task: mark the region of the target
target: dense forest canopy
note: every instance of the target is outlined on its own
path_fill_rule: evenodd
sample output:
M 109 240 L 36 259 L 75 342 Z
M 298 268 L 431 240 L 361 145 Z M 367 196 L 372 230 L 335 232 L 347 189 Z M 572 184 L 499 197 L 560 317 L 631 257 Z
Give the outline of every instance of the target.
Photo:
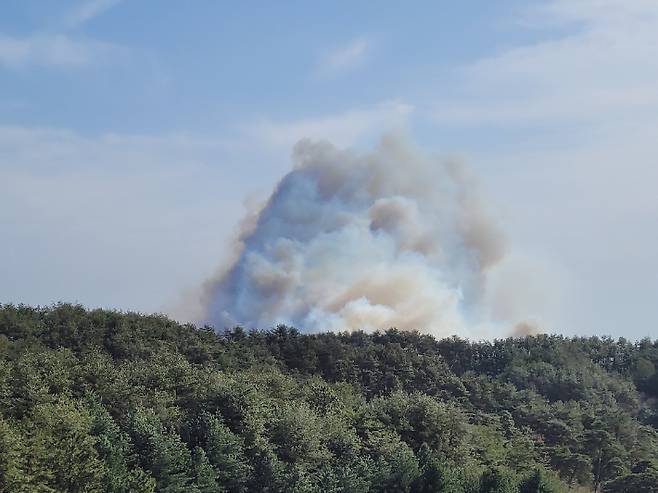
M 437 340 L 427 335 L 401 331 L 304 334 L 284 325 L 268 331 L 248 331 L 238 328 L 222 332 L 180 324 L 162 316 L 148 316 L 62 304 L 47 308 L 7 305 L 0 307 L 0 492 L 397 492 L 510 493 L 583 491 L 622 492 L 658 492 L 658 374 L 658 342 L 539 335 L 481 343 L 455 338 Z

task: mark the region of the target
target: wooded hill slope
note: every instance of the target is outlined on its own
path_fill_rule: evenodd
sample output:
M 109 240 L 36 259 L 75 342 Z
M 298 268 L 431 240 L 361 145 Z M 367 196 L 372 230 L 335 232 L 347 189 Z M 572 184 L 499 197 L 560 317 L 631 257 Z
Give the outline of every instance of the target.
M 220 333 L 177 323 L 164 317 L 96 310 L 63 304 L 47 308 L 7 305 L 0 307 L 0 492 L 392 492 L 511 493 L 579 491 L 658 492 L 658 418 L 655 401 L 658 391 L 658 343 L 649 340 L 633 343 L 621 339 L 542 336 L 473 343 L 456 338 L 437 340 L 430 336 L 392 330 L 374 334 L 355 333 L 306 335 L 287 327 L 250 332 L 238 329 Z

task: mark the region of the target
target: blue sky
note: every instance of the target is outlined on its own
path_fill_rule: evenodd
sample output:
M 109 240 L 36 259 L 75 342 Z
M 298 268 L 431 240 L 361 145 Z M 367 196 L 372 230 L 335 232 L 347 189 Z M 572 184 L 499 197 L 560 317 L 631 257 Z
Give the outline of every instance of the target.
M 48 1 L 4 0 L 0 14 L 0 301 L 42 304 L 62 300 L 129 309 L 174 312 L 181 296 L 215 271 L 228 254 L 231 237 L 246 207 L 262 199 L 290 166 L 290 148 L 301 137 L 328 139 L 340 146 L 367 148 L 386 131 L 403 131 L 429 151 L 463 157 L 478 175 L 510 238 L 523 291 L 512 296 L 528 296 L 528 312 L 510 315 L 537 317 L 550 331 L 658 337 L 658 208 L 658 30 L 658 4 L 652 0 L 589 0 L 422 2 L 245 2 L 125 0 Z
M 393 98 L 407 98 L 441 84 L 447 68 L 496 50 L 530 35 L 503 28 L 514 1 L 500 9 L 483 2 L 420 2 L 411 7 L 394 2 L 381 2 L 375 9 L 370 2 L 333 2 L 323 5 L 304 2 L 242 4 L 231 6 L 225 2 L 199 1 L 184 7 L 177 2 L 133 1 L 106 1 L 89 2 L 4 2 L 0 25 L 6 41 L 31 42 L 33 52 L 12 63 L 7 53 L 4 65 L 14 69 L 10 77 L 3 77 L 1 87 L 9 116 L 17 123 L 49 125 L 80 129 L 88 133 L 111 131 L 150 133 L 176 130 L 214 132 L 242 120 L 265 114 L 273 118 L 301 118 L 375 104 Z M 44 49 L 43 45 L 59 41 L 61 48 Z

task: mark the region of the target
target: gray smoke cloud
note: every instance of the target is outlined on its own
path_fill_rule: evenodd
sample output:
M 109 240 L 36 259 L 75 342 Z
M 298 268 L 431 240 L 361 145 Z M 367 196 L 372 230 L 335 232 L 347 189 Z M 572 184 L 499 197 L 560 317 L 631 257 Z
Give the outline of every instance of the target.
M 300 141 L 293 150 L 294 168 L 280 182 L 262 209 L 246 218 L 239 236 L 234 259 L 220 275 L 207 282 L 204 293 L 206 320 L 217 327 L 235 326 L 267 328 L 277 323 L 286 323 L 307 331 L 363 329 L 369 331 L 394 327 L 404 330 L 415 329 L 439 335 L 487 336 L 486 309 L 482 306 L 489 272 L 506 254 L 505 238 L 480 198 L 476 181 L 459 162 L 427 156 L 401 136 L 386 136 L 373 152 L 361 154 L 348 150 L 341 150 L 326 142 Z

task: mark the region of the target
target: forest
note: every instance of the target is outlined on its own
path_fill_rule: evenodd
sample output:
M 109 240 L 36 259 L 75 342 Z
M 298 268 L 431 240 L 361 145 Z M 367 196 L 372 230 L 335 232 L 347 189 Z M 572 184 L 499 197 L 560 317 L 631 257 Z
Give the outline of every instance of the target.
M 195 492 L 447 492 L 451 493 L 658 492 L 658 341 L 542 335 L 486 341 L 471 341 L 455 337 L 438 340 L 429 335 L 392 329 L 374 333 L 355 332 L 307 334 L 288 326 L 249 331 L 239 327 L 220 331 L 176 322 L 164 316 L 87 309 L 77 305 L 59 304 L 48 307 L 0 306 L 0 492 L 50 493 L 57 492 Z

